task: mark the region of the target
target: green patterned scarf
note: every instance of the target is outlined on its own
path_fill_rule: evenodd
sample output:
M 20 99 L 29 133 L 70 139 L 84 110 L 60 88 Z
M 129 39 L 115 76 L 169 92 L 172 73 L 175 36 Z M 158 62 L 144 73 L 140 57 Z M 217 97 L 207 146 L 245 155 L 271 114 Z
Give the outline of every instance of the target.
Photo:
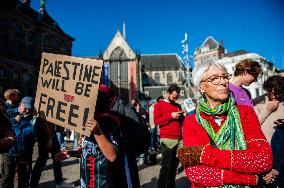
M 246 141 L 245 140 L 243 131 L 241 126 L 241 122 L 239 112 L 236 106 L 234 98 L 230 96 L 227 102 L 223 104 L 217 105 L 216 107 L 212 108 L 209 107 L 205 98 L 202 98 L 199 102 L 196 110 L 196 114 L 197 120 L 202 126 L 219 149 L 224 150 L 243 150 L 247 149 Z M 228 115 L 224 123 L 216 134 L 214 130 L 208 121 L 202 118 L 200 112 L 210 115 L 219 115 L 223 114 L 227 112 Z

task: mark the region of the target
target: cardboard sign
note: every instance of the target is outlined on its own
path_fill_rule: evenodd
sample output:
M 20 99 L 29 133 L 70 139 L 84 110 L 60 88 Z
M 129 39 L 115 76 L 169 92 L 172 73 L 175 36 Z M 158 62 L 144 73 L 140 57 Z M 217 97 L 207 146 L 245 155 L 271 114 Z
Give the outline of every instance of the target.
M 80 58 L 47 53 L 43 53 L 42 56 L 37 88 L 35 102 L 35 109 L 38 113 L 40 118 L 46 119 L 46 120 L 55 124 L 75 131 L 88 136 L 90 135 L 90 131 L 85 128 L 85 123 L 90 115 L 91 118 L 94 114 L 101 74 L 102 67 L 103 63 L 102 60 L 98 60 L 86 58 Z

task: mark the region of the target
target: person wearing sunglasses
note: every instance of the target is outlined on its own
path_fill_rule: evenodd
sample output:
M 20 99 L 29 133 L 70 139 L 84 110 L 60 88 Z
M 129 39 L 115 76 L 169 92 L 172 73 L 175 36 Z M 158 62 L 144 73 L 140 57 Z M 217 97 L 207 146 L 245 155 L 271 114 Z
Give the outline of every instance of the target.
M 252 83 L 256 81 L 257 81 L 258 76 L 262 74 L 262 70 L 261 65 L 257 62 L 253 60 L 249 59 L 245 59 L 236 64 L 234 74 L 229 84 L 229 88 L 236 100 L 236 103 L 242 105 L 240 104 L 248 105 L 252 107 L 253 107 L 253 104 L 251 99 L 251 95 L 249 91 L 242 86 L 248 86 Z
M 272 166 L 272 154 L 271 149 L 260 128 L 259 122 L 253 108 L 246 105 L 237 105 L 234 98 L 229 91 L 229 82 L 230 76 L 223 65 L 218 63 L 207 61 L 195 67 L 192 74 L 194 86 L 198 89 L 202 96 L 198 103 L 195 114 L 190 115 L 186 117 L 183 123 L 183 141 L 184 147 L 178 150 L 178 157 L 185 170 L 186 175 L 191 183 L 191 187 L 238 187 L 253 186 L 264 181 L 260 176 L 260 174 L 270 170 Z

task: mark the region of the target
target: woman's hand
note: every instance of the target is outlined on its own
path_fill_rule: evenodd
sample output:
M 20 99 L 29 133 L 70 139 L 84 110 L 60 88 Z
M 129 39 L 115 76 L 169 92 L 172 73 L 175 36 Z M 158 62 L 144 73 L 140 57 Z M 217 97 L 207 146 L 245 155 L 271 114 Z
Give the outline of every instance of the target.
M 99 134 L 101 132 L 100 127 L 97 121 L 93 118 L 89 119 L 88 119 L 85 125 L 86 127 L 86 128 L 90 130 L 92 134 Z
M 56 154 L 55 156 L 55 160 L 58 161 L 62 162 L 63 161 L 70 158 L 71 157 L 68 152 L 69 151 L 61 151 L 61 152 Z
M 274 120 L 274 125 L 277 126 L 283 126 L 284 124 L 284 119 L 279 119 L 275 121 Z
M 277 100 L 271 100 L 273 101 L 268 101 L 267 107 L 266 108 L 269 113 L 273 112 L 274 111 L 278 108 L 279 104 L 279 101 Z
M 186 147 L 178 149 L 177 156 L 178 157 L 180 162 L 182 166 L 191 166 L 196 165 L 201 163 L 201 156 L 204 146 L 189 146 L 191 147 Z
M 269 184 L 274 182 L 276 177 L 280 174 L 279 173 L 276 169 L 272 169 L 269 173 L 264 176 L 263 179 L 265 180 L 266 184 Z

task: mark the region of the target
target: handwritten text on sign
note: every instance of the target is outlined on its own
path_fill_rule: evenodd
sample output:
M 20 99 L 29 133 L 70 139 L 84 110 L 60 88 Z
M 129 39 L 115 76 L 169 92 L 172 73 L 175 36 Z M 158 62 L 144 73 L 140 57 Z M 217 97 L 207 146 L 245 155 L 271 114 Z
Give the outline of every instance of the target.
M 62 55 L 43 53 L 42 57 L 40 70 L 39 74 L 35 105 L 37 111 L 41 117 L 51 122 L 56 124 L 89 136 L 89 132 L 85 129 L 84 125 L 88 117 L 93 115 L 95 108 L 102 67 L 102 61 L 93 59 L 83 58 L 78 58 Z

